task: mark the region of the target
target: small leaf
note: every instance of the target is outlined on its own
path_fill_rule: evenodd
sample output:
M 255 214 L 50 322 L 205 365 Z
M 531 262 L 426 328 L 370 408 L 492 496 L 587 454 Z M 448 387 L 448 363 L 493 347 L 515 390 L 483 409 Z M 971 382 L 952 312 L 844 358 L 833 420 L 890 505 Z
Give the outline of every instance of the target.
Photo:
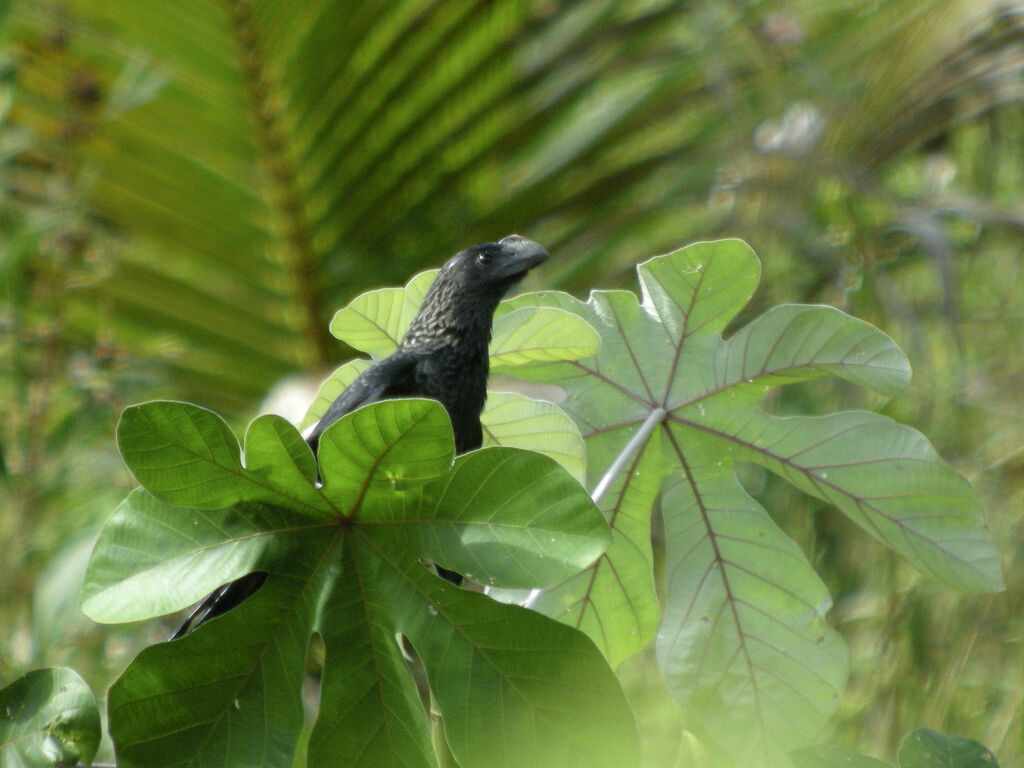
M 495 320 L 493 336 L 489 350 L 491 367 L 495 368 L 512 367 L 537 362 L 564 360 L 574 360 L 595 355 L 600 344 L 600 337 L 590 325 L 577 315 L 556 308 L 534 308 L 524 307 L 502 315 Z
M 408 314 L 405 290 L 401 288 L 384 288 L 364 293 L 356 297 L 345 307 L 336 312 L 329 326 L 332 334 L 354 348 L 378 358 L 388 356 L 398 345 L 411 320 Z
M 337 512 L 312 486 L 311 455 L 295 428 L 280 417 L 265 416 L 254 421 L 245 440 L 253 455 L 252 468 L 243 466 L 238 441 L 223 420 L 211 411 L 189 404 L 170 401 L 154 401 L 127 408 L 122 414 L 117 431 L 119 448 L 126 463 L 143 486 L 161 501 L 201 509 L 223 508 L 241 500 L 259 500 L 273 503 L 292 502 L 306 508 L 308 513 L 320 517 Z
M 289 526 L 277 508 L 253 502 L 239 503 L 220 510 L 189 509 L 162 502 L 144 489 L 135 489 L 118 507 L 103 529 L 91 556 L 82 590 L 82 609 L 93 620 L 106 623 L 138 621 L 180 610 L 224 583 L 255 570 L 268 544 L 268 535 Z
M 237 440 L 226 423 L 212 411 L 192 405 L 170 401 L 154 401 L 125 409 L 117 425 L 118 445 L 125 462 L 141 484 L 160 498 L 172 503 L 208 508 L 223 506 L 234 499 L 237 486 L 235 481 L 242 473 L 240 449 Z
M 265 476 L 271 484 L 275 486 L 305 482 L 312 483 L 317 479 L 317 468 L 315 458 L 308 445 L 289 422 L 277 415 L 263 415 L 252 422 L 246 432 L 245 453 L 246 468 L 251 472 Z
M 584 441 L 576 425 L 569 416 L 556 405 L 544 401 L 534 400 L 518 394 L 493 392 L 488 394 L 487 402 L 481 417 L 484 433 L 484 444 L 517 447 L 542 453 L 556 460 L 575 478 L 582 483 L 586 472 L 586 451 Z
M 718 460 L 716 452 L 697 440 L 688 440 L 684 470 L 671 481 L 662 498 L 666 544 L 666 591 L 672 596 L 659 629 L 657 648 L 661 668 L 677 701 L 689 712 L 698 713 L 713 739 L 727 746 L 739 764 L 759 764 L 767 745 L 806 742 L 816 737 L 837 705 L 845 685 L 848 666 L 847 651 L 840 637 L 824 620 L 832 600 L 797 545 L 783 533 L 737 481 L 731 465 Z M 760 736 L 737 744 L 733 739 L 737 730 L 757 721 Z M 719 688 L 722 679 L 749 693 L 744 696 L 724 696 Z
M 330 514 L 331 510 L 314 486 L 317 476 L 316 460 L 308 445 L 291 423 L 278 415 L 263 415 L 251 422 L 245 434 L 245 478 L 259 486 L 261 490 L 238 488 L 241 494 L 274 502 L 287 498 L 305 505 L 309 510 Z
M 934 731 L 926 728 L 920 728 L 907 735 L 901 744 L 898 755 L 900 768 L 998 768 L 998 764 L 992 752 L 983 745 L 975 741 Z
M 91 762 L 97 751 L 101 736 L 99 712 L 92 692 L 75 671 L 65 668 L 51 668 L 31 671 L 0 691 L 0 764 L 6 767 L 47 768 Z
M 715 241 L 698 242 L 664 255 L 652 258 L 638 265 L 637 270 L 644 307 L 651 311 L 664 327 L 665 332 L 679 345 L 688 340 L 692 343 L 705 339 L 712 342 L 718 341 L 727 324 L 750 300 L 759 282 L 761 270 L 759 261 L 748 244 L 738 239 L 723 239 Z
M 455 452 L 449 417 L 439 402 L 427 399 L 402 399 L 389 401 L 389 408 L 379 408 L 379 403 L 359 408 L 333 424 L 321 436 L 319 451 L 325 494 L 340 508 L 345 508 L 362 498 L 364 489 L 370 484 L 390 490 L 400 490 L 436 477 L 450 467 Z
M 832 375 L 889 396 L 899 395 L 908 386 L 911 375 L 909 360 L 888 336 L 869 324 L 850 317 L 832 307 L 796 305 L 781 305 L 771 309 L 745 326 L 720 347 L 715 362 L 719 388 L 742 382 L 777 385 Z
M 330 324 L 330 330 L 333 335 L 350 346 L 376 358 L 383 358 L 394 352 L 417 313 L 429 287 L 440 270 L 432 269 L 419 273 L 409 280 L 404 288 L 386 288 L 369 291 L 358 296 L 342 309 L 335 313 Z
M 551 459 L 538 453 L 494 447 L 468 453 L 457 459 L 451 473 L 423 488 L 421 497 L 399 499 L 406 522 L 402 535 L 417 537 L 417 548 L 430 558 L 479 582 L 513 587 L 532 587 L 545 585 L 574 574 L 592 563 L 608 546 L 610 537 L 604 520 L 583 488 Z M 395 515 L 395 504 L 380 508 L 385 515 Z M 520 500 L 527 495 L 533 500 L 528 506 Z M 373 518 L 361 517 L 364 522 Z
M 413 309 L 412 313 L 409 317 L 409 325 L 415 316 L 423 302 L 430 287 L 440 271 L 440 268 L 433 268 L 418 273 L 414 276 L 406 283 L 405 288 L 408 306 Z

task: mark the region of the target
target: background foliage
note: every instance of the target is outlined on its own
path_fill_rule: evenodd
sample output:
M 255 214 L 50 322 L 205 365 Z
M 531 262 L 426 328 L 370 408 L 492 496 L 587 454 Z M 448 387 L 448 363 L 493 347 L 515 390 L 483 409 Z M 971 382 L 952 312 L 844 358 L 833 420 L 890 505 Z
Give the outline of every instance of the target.
M 804 548 L 836 600 L 832 621 L 851 645 L 851 686 L 841 705 L 836 742 L 893 761 L 902 735 L 920 725 L 981 740 L 1006 764 L 1023 763 L 1021 620 L 1014 609 L 1024 576 L 1020 563 L 1022 475 L 1021 259 L 1023 7 L 1013 0 L 665 2 L 397 2 L 387 7 L 336 0 L 160 3 L 147 0 L 21 0 L 0 4 L 0 267 L 2 271 L 0 410 L 0 532 L 6 554 L 0 572 L 0 681 L 42 664 L 71 664 L 99 691 L 138 648 L 166 632 L 159 626 L 99 630 L 76 611 L 77 582 L 95 530 L 129 486 L 111 437 L 122 405 L 157 395 L 192 399 L 247 421 L 269 389 L 294 374 L 319 376 L 347 354 L 326 333 L 331 312 L 365 287 L 402 284 L 418 268 L 437 265 L 461 246 L 518 231 L 544 243 L 555 257 L 531 285 L 579 290 L 631 283 L 633 263 L 686 242 L 722 234 L 745 238 L 762 258 L 766 274 L 749 316 L 783 300 L 828 302 L 879 325 L 909 353 L 915 373 L 910 394 L 885 405 L 887 414 L 918 427 L 980 490 L 1004 558 L 1007 594 L 968 598 L 931 582 L 859 534 L 830 509 L 753 470 L 748 485 Z M 698 750 L 643 655 L 621 668 L 646 734 L 649 765 L 671 765 Z M 798 385 L 775 404 L 780 414 L 884 405 L 843 385 Z

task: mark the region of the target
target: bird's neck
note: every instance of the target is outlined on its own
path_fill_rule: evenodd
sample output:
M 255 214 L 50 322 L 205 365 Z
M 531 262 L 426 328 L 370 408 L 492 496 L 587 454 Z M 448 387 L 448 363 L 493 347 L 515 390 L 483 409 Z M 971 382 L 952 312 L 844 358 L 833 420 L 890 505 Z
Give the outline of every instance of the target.
M 412 322 L 401 343 L 402 348 L 422 354 L 432 354 L 444 350 L 457 351 L 460 356 L 474 356 L 486 360 L 492 333 L 492 318 L 499 299 L 483 301 L 478 299 L 468 306 L 460 306 L 458 302 L 451 302 L 440 311 L 427 312 L 421 311 Z
M 478 296 L 475 302 L 465 302 L 460 306 L 454 302 L 423 304 L 434 309 L 420 311 L 401 342 L 400 350 L 416 357 L 413 374 L 415 394 L 440 400 L 451 420 L 456 449 L 459 454 L 481 447 L 482 439 L 480 416 L 485 403 L 489 363 L 488 350 L 491 334 L 491 319 L 497 302 L 480 301 Z

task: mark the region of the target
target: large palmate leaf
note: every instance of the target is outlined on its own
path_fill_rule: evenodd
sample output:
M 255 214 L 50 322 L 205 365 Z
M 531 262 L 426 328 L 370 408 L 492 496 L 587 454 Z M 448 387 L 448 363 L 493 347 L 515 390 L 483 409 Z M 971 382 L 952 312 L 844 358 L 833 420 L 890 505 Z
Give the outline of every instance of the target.
M 489 352 L 491 369 L 514 374 L 521 365 L 574 360 L 595 355 L 601 339 L 596 331 L 578 315 L 553 307 L 524 307 L 501 312 L 495 320 Z M 586 462 L 584 443 L 573 421 L 554 404 L 506 393 L 489 396 L 482 416 L 486 444 L 523 447 L 549 455 L 582 481 Z M 419 309 L 428 288 L 439 270 L 429 270 L 412 277 L 405 286 L 373 290 L 360 295 L 335 314 L 330 326 L 332 334 L 353 347 L 380 359 L 394 352 Z M 324 381 L 302 424 L 306 427 L 316 422 L 340 393 L 369 365 L 366 361 L 355 360 L 344 364 Z
M 123 457 L 142 485 L 124 501 L 100 535 L 83 588 L 83 609 L 97 621 L 133 621 L 180 609 L 219 585 L 256 570 L 269 574 L 254 598 L 176 641 L 147 648 L 126 670 L 109 692 L 110 728 L 121 765 L 290 765 L 303 719 L 301 692 L 309 636 L 318 632 L 326 650 L 319 716 L 309 744 L 310 765 L 354 766 L 435 765 L 426 715 L 404 658 L 401 638 L 405 636 L 421 659 L 453 753 L 462 766 L 565 765 L 573 754 L 591 765 L 627 765 L 637 746 L 631 716 L 610 669 L 587 636 L 538 614 L 453 587 L 422 565 L 426 558 L 485 583 L 520 588 L 556 583 L 590 564 L 608 545 L 607 526 L 581 486 L 553 460 L 535 452 L 493 446 L 455 458 L 451 430 L 444 408 L 434 401 L 411 399 L 373 403 L 346 416 L 324 432 L 319 449 L 320 484 L 312 454 L 295 429 L 277 417 L 259 417 L 247 429 L 244 457 L 228 427 L 212 412 L 182 403 L 154 402 L 126 409 L 117 432 Z
M 756 290 L 760 272 L 757 257 L 739 240 L 695 244 L 638 266 L 643 300 L 625 291 L 595 291 L 586 303 L 556 292 L 523 295 L 509 302 L 503 312 L 530 306 L 557 307 L 584 317 L 602 335 L 601 349 L 594 358 L 523 366 L 518 375 L 560 385 L 568 394 L 563 406 L 579 425 L 588 449 L 588 482 L 613 528 L 613 546 L 587 570 L 533 598 L 530 604 L 589 633 L 614 664 L 658 633 L 658 657 L 672 693 L 706 733 L 741 765 L 753 764 L 812 739 L 836 708 L 847 674 L 846 649 L 825 620 L 831 598 L 805 557 L 738 482 L 733 464 L 740 459 L 760 464 L 807 492 L 835 505 L 861 527 L 938 581 L 966 591 L 997 591 L 1002 584 L 998 560 L 972 487 L 939 457 L 922 434 L 868 411 L 782 418 L 763 411 L 758 404 L 773 387 L 832 375 L 890 396 L 902 391 L 911 376 L 906 357 L 885 334 L 830 307 L 780 305 L 723 341 L 723 330 Z M 666 543 L 664 612 L 658 627 L 649 538 L 651 504 L 660 496 Z

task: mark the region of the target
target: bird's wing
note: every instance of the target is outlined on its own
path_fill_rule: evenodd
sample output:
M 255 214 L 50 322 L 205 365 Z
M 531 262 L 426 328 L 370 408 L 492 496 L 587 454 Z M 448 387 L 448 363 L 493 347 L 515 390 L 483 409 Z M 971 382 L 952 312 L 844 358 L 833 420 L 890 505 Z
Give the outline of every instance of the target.
M 418 356 L 408 352 L 397 352 L 376 363 L 366 370 L 335 399 L 307 437 L 307 442 L 315 452 L 321 434 L 332 424 L 343 416 L 364 405 L 391 397 L 411 396 L 415 394 L 414 367 Z

